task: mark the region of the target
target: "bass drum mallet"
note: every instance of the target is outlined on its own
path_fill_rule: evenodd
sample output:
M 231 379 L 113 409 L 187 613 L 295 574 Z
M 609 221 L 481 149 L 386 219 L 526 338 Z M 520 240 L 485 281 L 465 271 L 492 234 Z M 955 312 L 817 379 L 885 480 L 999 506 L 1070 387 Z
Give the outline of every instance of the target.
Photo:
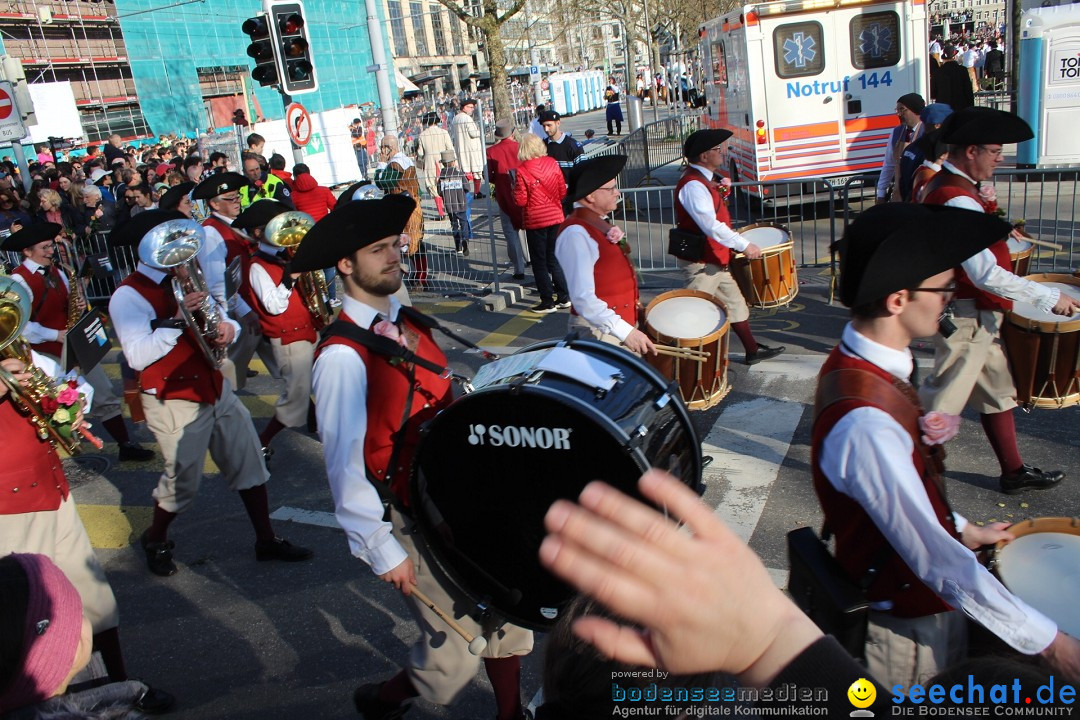
M 481 636 L 474 636 L 467 631 L 452 617 L 446 613 L 421 591 L 417 586 L 413 585 L 410 592 L 429 608 L 468 643 L 468 648 L 471 654 L 478 656 L 487 648 L 487 640 Z

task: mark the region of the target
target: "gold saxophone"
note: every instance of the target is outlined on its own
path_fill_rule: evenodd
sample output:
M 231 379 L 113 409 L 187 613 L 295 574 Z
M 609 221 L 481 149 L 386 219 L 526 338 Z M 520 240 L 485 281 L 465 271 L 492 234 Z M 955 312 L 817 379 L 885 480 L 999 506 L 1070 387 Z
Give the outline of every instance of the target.
M 43 407 L 43 401 L 47 398 L 55 401 L 60 391 L 53 379 L 33 363 L 29 345 L 21 335 L 30 314 L 30 300 L 28 294 L 21 284 L 9 276 L 1 276 L 0 281 L 0 358 L 13 358 L 21 361 L 30 377 L 24 386 L 12 374 L 0 366 L 0 382 L 6 385 L 20 410 L 35 428 L 39 437 L 72 456 L 81 452 L 80 437 L 74 434 L 70 437 L 63 436 L 50 420 L 50 414 Z M 79 429 L 81 435 L 100 448 L 100 441 L 84 429 Z
M 291 258 L 303 238 L 315 223 L 310 215 L 297 211 L 288 211 L 273 217 L 264 229 L 264 239 L 268 244 L 285 249 Z M 333 319 L 333 312 L 329 304 L 328 285 L 323 270 L 303 272 L 296 281 L 302 300 L 313 318 L 317 331 L 327 326 Z
M 70 331 L 82 317 L 84 313 L 89 307 L 81 281 L 78 277 L 74 269 L 65 265 L 60 265 L 62 271 L 67 275 L 69 283 L 69 298 L 66 330 Z

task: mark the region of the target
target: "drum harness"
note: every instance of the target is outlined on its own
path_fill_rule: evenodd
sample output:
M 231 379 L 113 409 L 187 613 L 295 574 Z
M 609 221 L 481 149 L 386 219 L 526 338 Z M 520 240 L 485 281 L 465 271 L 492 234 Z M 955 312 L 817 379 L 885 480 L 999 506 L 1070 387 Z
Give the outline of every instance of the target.
M 469 379 L 445 367 L 424 358 L 390 338 L 379 335 L 371 330 L 350 322 L 334 321 L 321 332 L 320 344 L 335 336 L 344 337 L 386 358 L 392 366 L 403 365 L 410 385 L 415 390 L 419 390 L 415 380 L 415 367 L 419 366 L 445 379 L 449 379 L 459 383 L 465 393 L 472 392 L 473 388 Z M 410 417 L 414 392 L 410 392 L 406 400 L 401 423 L 395 437 L 385 477 L 373 482 L 381 497 L 388 514 L 389 506 L 397 500 L 389 490 L 390 481 L 399 459 L 406 425 Z M 471 349 L 477 350 L 485 359 L 494 360 L 500 356 L 483 349 L 445 327 L 435 319 L 407 306 L 400 306 L 399 317 L 403 315 L 417 324 L 432 330 L 436 330 Z M 398 509 L 407 515 L 402 508 L 398 503 Z M 372 474 L 365 469 L 370 479 Z

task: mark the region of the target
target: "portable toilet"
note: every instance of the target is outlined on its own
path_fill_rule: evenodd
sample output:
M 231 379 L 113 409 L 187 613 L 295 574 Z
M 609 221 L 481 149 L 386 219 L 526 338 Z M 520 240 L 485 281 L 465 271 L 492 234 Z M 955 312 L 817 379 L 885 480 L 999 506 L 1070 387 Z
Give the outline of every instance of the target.
M 567 87 L 564 81 L 562 74 L 552 74 L 547 77 L 551 94 L 551 99 L 552 109 L 562 115 L 566 115 L 570 114 Z
M 1017 167 L 1068 165 L 1080 163 L 1080 115 L 1080 4 L 1031 8 L 1023 13 L 1021 23 L 1020 58 L 1020 76 L 1018 80 L 1018 113 L 1034 130 L 1034 139 L 1018 144 Z
M 567 73 L 563 75 L 564 88 L 567 98 L 568 114 L 575 114 L 580 112 L 580 108 L 577 84 L 576 82 L 575 73 Z

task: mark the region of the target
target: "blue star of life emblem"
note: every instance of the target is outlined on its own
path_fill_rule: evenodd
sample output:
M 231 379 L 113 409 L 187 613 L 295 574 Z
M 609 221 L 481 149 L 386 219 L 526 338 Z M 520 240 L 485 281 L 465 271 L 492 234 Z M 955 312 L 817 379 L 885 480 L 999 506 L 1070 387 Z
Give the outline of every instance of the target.
M 805 68 L 808 63 L 813 61 L 817 54 L 815 48 L 816 42 L 813 37 L 809 36 L 802 32 L 795 32 L 792 37 L 785 40 L 783 45 L 784 55 L 784 62 L 789 65 L 793 65 L 798 68 Z
M 859 36 L 860 46 L 860 52 L 875 58 L 883 57 L 893 48 L 893 38 L 891 30 L 887 27 L 874 23 L 863 29 Z

